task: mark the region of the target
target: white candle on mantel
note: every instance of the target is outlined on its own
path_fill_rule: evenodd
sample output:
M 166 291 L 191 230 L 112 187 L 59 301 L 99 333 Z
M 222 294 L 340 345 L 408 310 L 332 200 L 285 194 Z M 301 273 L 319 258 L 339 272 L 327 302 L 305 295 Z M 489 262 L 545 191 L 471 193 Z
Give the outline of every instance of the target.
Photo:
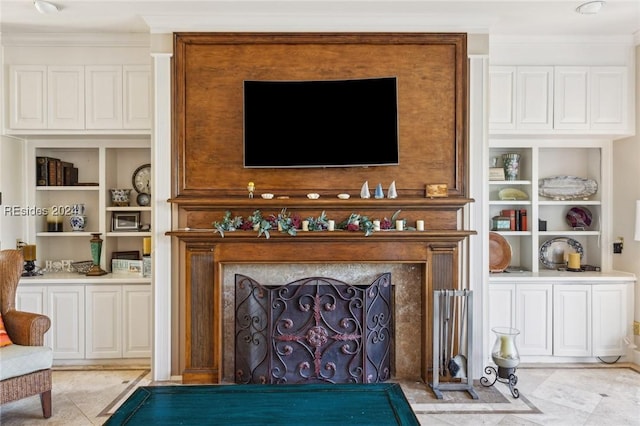
M 404 221 L 402 220 L 396 220 L 396 230 L 401 231 L 405 230 L 404 229 Z
M 417 231 L 424 231 L 424 220 L 417 220 L 416 223 L 416 227 Z
M 328 230 L 330 231 L 334 231 L 335 229 L 335 221 L 333 220 L 329 220 L 328 223 Z
M 309 221 L 307 220 L 303 220 L 302 223 L 302 231 L 309 231 Z
M 374 231 L 379 231 L 381 230 L 380 225 L 380 220 L 374 220 L 373 223 L 373 227 Z

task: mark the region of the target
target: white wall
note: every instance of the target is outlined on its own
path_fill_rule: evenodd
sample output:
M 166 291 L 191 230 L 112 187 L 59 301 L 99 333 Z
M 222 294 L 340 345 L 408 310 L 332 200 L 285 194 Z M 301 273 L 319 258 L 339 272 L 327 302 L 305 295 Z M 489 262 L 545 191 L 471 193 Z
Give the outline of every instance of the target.
M 640 278 L 640 241 L 634 241 L 635 201 L 640 199 L 640 138 L 636 128 L 636 136 L 613 142 L 613 193 L 614 197 L 613 208 L 613 237 L 624 237 L 624 245 L 622 254 L 613 254 L 613 268 L 634 273 Z M 635 109 L 636 117 L 636 126 L 640 121 L 640 95 L 637 94 L 640 87 L 640 74 L 636 72 L 636 105 Z M 635 304 L 634 321 L 640 321 L 640 288 L 636 282 L 635 293 Z M 640 44 L 635 49 L 635 62 L 636 70 L 640 70 Z M 640 346 L 640 337 L 635 335 L 635 344 Z M 639 363 L 639 355 L 636 355 L 636 363 Z

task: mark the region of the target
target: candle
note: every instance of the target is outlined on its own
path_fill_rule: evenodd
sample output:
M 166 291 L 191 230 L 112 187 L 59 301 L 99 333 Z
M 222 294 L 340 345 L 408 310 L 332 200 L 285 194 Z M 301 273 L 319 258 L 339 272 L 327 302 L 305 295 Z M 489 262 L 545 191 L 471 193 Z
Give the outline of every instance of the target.
M 373 227 L 374 231 L 379 231 L 381 230 L 380 225 L 380 220 L 374 220 L 373 223 Z
M 401 231 L 404 229 L 404 221 L 402 220 L 396 220 L 396 230 Z
M 63 232 L 63 225 L 64 217 L 61 215 L 54 214 L 54 208 L 52 207 L 49 211 L 46 217 L 47 228 L 47 232 Z
M 143 256 L 147 256 L 151 254 L 151 237 L 144 237 L 143 240 Z
M 303 220 L 302 223 L 302 230 L 305 231 L 309 231 L 309 221 L 307 220 Z
M 573 269 L 580 269 L 580 254 L 578 253 L 570 253 L 568 256 L 568 268 Z
M 422 220 L 417 220 L 416 223 L 416 229 L 419 231 L 424 231 L 424 221 Z
M 503 358 L 511 358 L 513 355 L 512 347 L 509 336 L 503 335 L 500 338 L 501 347 L 500 350 L 500 356 Z
M 330 231 L 334 231 L 335 229 L 335 221 L 333 220 L 329 220 L 328 223 L 328 230 Z
M 25 261 L 32 261 L 36 260 L 36 245 L 25 245 L 23 248 L 23 256 Z

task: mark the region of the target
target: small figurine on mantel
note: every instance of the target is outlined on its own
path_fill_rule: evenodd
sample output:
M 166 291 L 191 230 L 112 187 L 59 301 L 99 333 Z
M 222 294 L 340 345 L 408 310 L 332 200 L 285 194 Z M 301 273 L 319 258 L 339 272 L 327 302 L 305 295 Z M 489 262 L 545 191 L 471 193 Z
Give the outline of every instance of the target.
M 360 195 L 361 198 L 364 199 L 369 199 L 371 195 L 370 194 L 369 186 L 368 185 L 368 181 L 365 181 L 361 188 Z
M 395 181 L 393 181 L 389 187 L 387 195 L 387 198 L 392 199 L 396 199 L 398 195 L 397 193 Z
M 374 198 L 379 199 L 385 198 L 384 197 L 384 195 L 381 183 L 379 183 L 376 187 L 375 193 L 374 194 Z
M 253 194 L 255 190 L 255 186 L 254 182 L 249 182 L 247 186 L 247 189 L 249 193 L 249 198 L 253 198 Z

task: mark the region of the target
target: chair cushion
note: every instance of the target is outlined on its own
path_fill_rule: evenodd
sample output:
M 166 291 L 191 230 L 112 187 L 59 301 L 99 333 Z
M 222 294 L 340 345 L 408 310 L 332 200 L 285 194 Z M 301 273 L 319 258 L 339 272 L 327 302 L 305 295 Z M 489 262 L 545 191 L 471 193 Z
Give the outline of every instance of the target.
M 44 346 L 25 346 L 14 344 L 0 348 L 0 381 L 10 378 L 19 376 L 40 370 L 51 368 L 53 359 L 53 352 L 51 348 Z
M 0 315 L 0 347 L 4 347 L 5 346 L 10 345 L 13 343 L 7 333 L 3 322 L 1 312 Z

